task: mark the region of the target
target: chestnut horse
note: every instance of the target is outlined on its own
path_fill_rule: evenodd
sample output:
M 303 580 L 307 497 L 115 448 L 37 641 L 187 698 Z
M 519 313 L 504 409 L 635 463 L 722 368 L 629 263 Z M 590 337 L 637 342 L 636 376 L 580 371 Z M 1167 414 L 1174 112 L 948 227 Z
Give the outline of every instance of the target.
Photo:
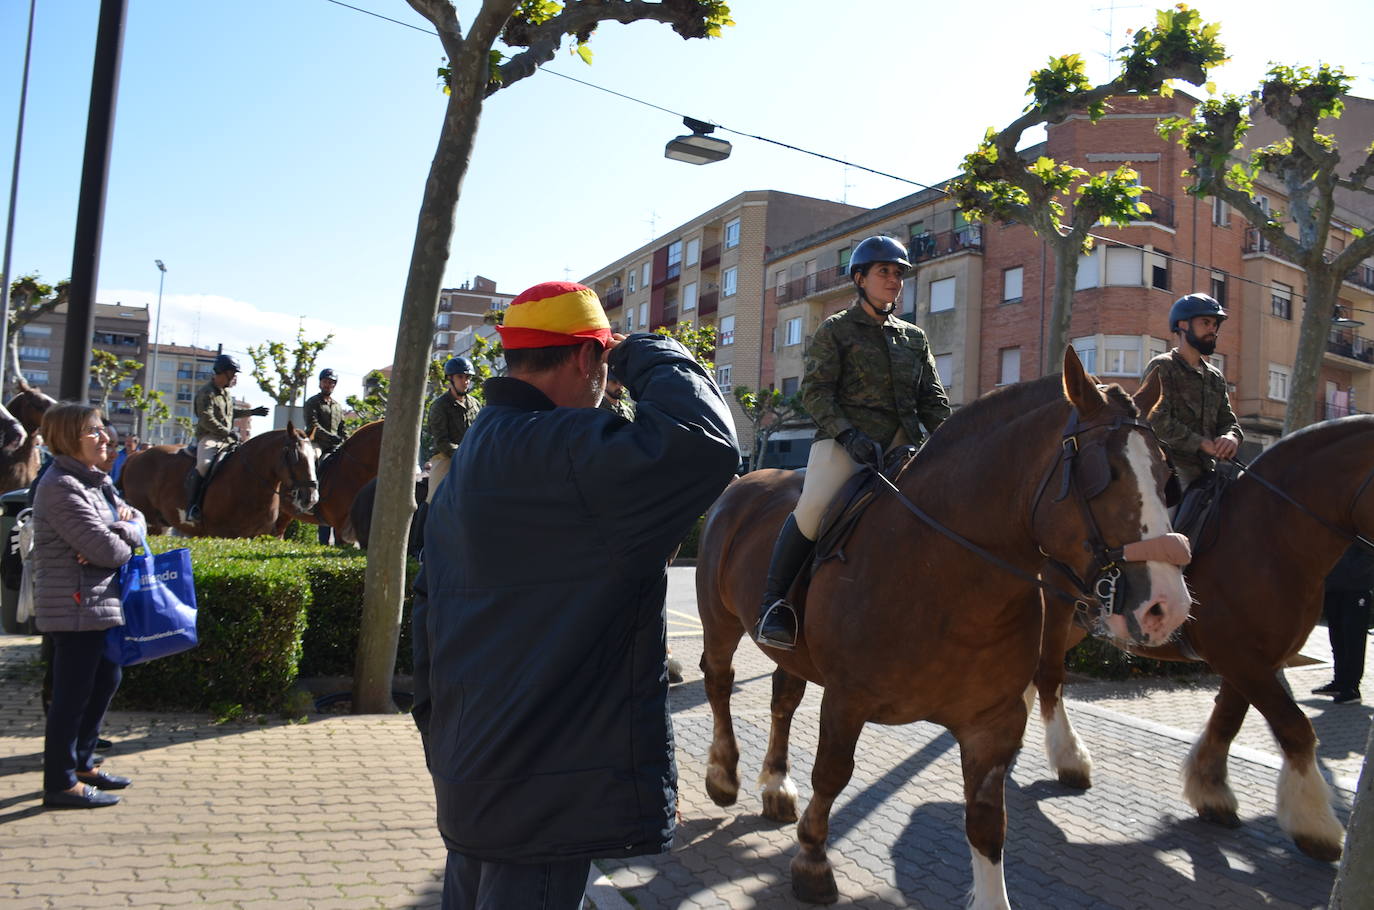
M 318 502 L 312 512 L 297 512 L 293 509 L 281 519 L 282 529 L 293 517 L 308 523 L 325 525 L 335 529 L 337 541 L 346 544 L 356 543 L 359 539 L 351 517 L 352 503 L 365 485 L 377 475 L 384 420 L 377 420 L 361 426 L 332 453 L 318 463 L 320 489 Z
M 773 677 L 772 728 L 761 780 L 764 816 L 780 821 L 796 820 L 796 789 L 788 774 L 787 750 L 791 719 L 809 681 L 825 686 L 811 800 L 797 828 L 800 851 L 791 864 L 793 892 L 804 901 L 827 903 L 839 898 L 826 847 L 831 806 L 852 775 L 855 746 L 865 722 L 899 725 L 927 719 L 951 730 L 960 745 L 966 797 L 966 833 L 973 857 L 973 906 L 980 910 L 1009 907 L 1001 865 L 1005 833 L 1004 778 L 1019 749 L 1028 711 L 1025 698 L 1039 654 L 1043 611 L 1024 602 L 1045 555 L 1060 560 L 1083 578 L 1117 579 L 1116 614 L 1108 620 L 1114 634 L 1162 644 L 1186 616 L 1188 595 L 1178 566 L 1155 561 L 1102 563 L 1102 552 L 1169 531 L 1162 491 L 1169 472 L 1160 448 L 1129 397 L 1116 386 L 1100 391 L 1069 348 L 1063 377 L 1053 376 L 995 391 L 956 412 L 927 442 L 898 485 L 907 502 L 881 489 L 845 545 L 846 558 L 820 562 L 809 584 L 799 645 L 793 652 L 762 649 L 779 666 Z M 729 705 L 734 674 L 731 660 L 743 633 L 755 624 L 775 534 L 797 500 L 801 482 L 796 472 L 761 469 L 733 483 L 707 514 L 696 579 L 704 635 L 702 667 L 715 725 L 705 787 L 717 805 L 732 805 L 739 791 L 738 754 Z M 981 557 L 910 514 L 908 502 L 985 551 Z
M 25 488 L 31 485 L 41 466 L 38 431 L 44 414 L 54 403 L 53 399 L 20 379 L 16 386 L 20 390 L 8 402 L 6 408 L 21 424 L 26 434 L 24 440 L 17 440 L 0 449 L 0 493 Z
M 316 450 L 305 434 L 288 422 L 286 429 L 264 432 L 241 444 L 221 462 L 206 491 L 202 505 L 202 518 L 198 525 L 185 524 L 187 473 L 195 470 L 195 459 L 188 451 L 169 445 L 158 445 L 128 457 L 120 480 L 127 501 L 145 515 L 150 533 L 161 533 L 170 527 L 187 536 L 248 537 L 274 533 L 285 504 L 296 511 L 307 512 L 314 506 L 319 492 L 315 469 Z
M 1229 486 L 1200 537 L 1200 546 L 1185 574 L 1197 602 L 1178 642 L 1162 648 L 1133 648 L 1129 651 L 1160 660 L 1205 660 L 1223 681 L 1210 718 L 1184 765 L 1184 796 L 1204 820 L 1237 827 L 1237 800 L 1227 781 L 1228 752 L 1251 704 L 1267 722 L 1284 756 L 1277 794 L 1276 819 L 1302 852 L 1321 861 L 1340 859 L 1343 830 L 1331 807 L 1332 795 L 1316 764 L 1314 730 L 1280 678 L 1281 670 L 1306 641 L 1322 612 L 1324 579 L 1356 534 L 1374 535 L 1374 417 L 1360 415 L 1319 423 L 1282 439 L 1256 459 L 1250 469 Z M 1067 610 L 1047 609 L 1042 655 L 1036 677 L 1050 763 L 1063 783 L 1080 789 L 1090 787 L 1091 757 L 1069 724 L 1062 702 L 1065 652 L 1082 639 Z M 1277 487 L 1300 507 L 1262 484 L 1258 477 Z
M 15 383 L 17 392 L 6 404 L 6 408 L 23 426 L 27 432 L 32 433 L 40 428 L 44 414 L 55 402 L 52 398 L 38 389 L 31 386 L 22 378 Z

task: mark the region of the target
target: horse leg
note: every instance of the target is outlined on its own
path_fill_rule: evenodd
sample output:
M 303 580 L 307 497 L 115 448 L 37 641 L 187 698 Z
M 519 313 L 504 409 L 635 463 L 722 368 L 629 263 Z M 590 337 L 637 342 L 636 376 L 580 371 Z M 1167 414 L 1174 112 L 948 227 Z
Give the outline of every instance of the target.
M 1019 750 L 1027 718 L 1023 700 L 1018 699 L 1008 705 L 1007 709 L 991 716 L 979 715 L 977 727 L 955 732 L 960 744 L 966 806 L 966 835 L 970 848 L 973 877 L 973 887 L 969 905 L 972 910 L 1010 910 L 1003 870 L 1003 854 L 1006 834 L 1005 777 Z
M 771 723 L 769 744 L 758 782 L 762 789 L 763 817 L 783 823 L 795 822 L 797 818 L 797 790 L 789 774 L 788 750 L 792 718 L 805 692 L 806 679 L 791 674 L 780 667 L 773 673 L 773 690 L 771 706 Z
M 1316 758 L 1316 736 L 1309 719 L 1295 703 L 1276 672 L 1258 681 L 1255 691 L 1247 691 L 1250 701 L 1265 718 L 1284 755 L 1277 792 L 1276 816 L 1281 828 L 1292 837 L 1297 847 L 1305 854 L 1320 861 L 1335 862 L 1341 858 L 1344 830 L 1332 809 L 1333 793 L 1318 769 Z
M 1048 762 L 1062 785 L 1083 791 L 1091 787 L 1092 758 L 1088 749 L 1077 736 L 1063 704 L 1063 685 L 1065 677 L 1065 654 L 1083 639 L 1083 633 L 1072 625 L 1072 611 L 1046 607 L 1041 653 L 1032 685 L 1039 695 L 1041 717 L 1045 732 L 1045 746 Z
M 704 687 L 713 716 L 713 740 L 709 751 L 706 778 L 706 790 L 713 802 L 722 807 L 735 804 L 739 789 L 738 766 L 739 754 L 730 711 L 730 702 L 735 676 L 732 660 L 743 632 L 738 622 L 728 622 L 733 617 L 724 617 L 725 621 L 711 622 L 710 609 L 703 609 L 704 641 L 700 667 L 703 672 Z
M 838 901 L 838 890 L 826 849 L 830 812 L 834 801 L 849 781 L 853 773 L 855 748 L 868 713 L 863 706 L 828 687 L 822 700 L 818 749 L 812 775 L 813 795 L 798 825 L 797 832 L 800 849 L 790 866 L 793 895 L 803 902 L 827 904 Z
M 1203 820 L 1227 827 L 1239 827 L 1241 823 L 1237 814 L 1238 802 L 1228 782 L 1227 762 L 1230 743 L 1239 731 L 1250 703 L 1231 682 L 1224 677 L 1211 714 L 1203 732 L 1192 747 L 1183 767 L 1184 796 Z

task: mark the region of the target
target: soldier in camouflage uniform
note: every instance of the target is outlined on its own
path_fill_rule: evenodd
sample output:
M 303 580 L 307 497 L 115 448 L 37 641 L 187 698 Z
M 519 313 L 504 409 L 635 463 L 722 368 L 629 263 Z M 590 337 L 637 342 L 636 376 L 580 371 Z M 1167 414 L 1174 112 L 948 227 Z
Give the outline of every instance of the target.
M 337 384 L 337 373 L 331 368 L 325 368 L 319 375 L 320 392 L 306 400 L 303 415 L 304 429 L 323 456 L 327 456 L 337 450 L 347 436 L 347 430 L 344 424 L 342 405 L 331 395 Z M 333 537 L 333 528 L 320 524 L 317 533 L 319 542 L 323 545 L 331 544 Z
M 788 651 L 795 646 L 800 626 L 798 610 L 785 599 L 793 581 L 813 550 L 823 511 L 846 481 L 865 466 L 879 466 L 884 453 L 895 446 L 922 443 L 924 430 L 931 433 L 949 416 L 950 408 L 923 330 L 892 315 L 902 290 L 903 276 L 910 267 L 905 248 L 891 237 L 877 236 L 863 241 L 854 249 L 849 268 L 860 299 L 852 307 L 827 319 L 813 335 L 799 396 L 819 428 L 809 454 L 804 483 L 798 503 L 781 530 L 770 562 L 762 609 L 755 636 L 758 643 Z
M 231 355 L 220 353 L 214 361 L 212 377 L 198 390 L 194 399 L 194 410 L 197 420 L 195 427 L 197 480 L 190 494 L 186 518 L 186 523 L 193 524 L 199 522 L 201 502 L 204 494 L 206 475 L 217 454 L 239 440 L 232 424 L 233 420 L 246 416 L 266 416 L 269 410 L 263 406 L 251 409 L 235 409 L 230 388 L 236 384 L 240 365 Z
M 1169 316 L 1170 330 L 1178 336 L 1178 347 L 1151 359 L 1144 372 L 1145 381 L 1157 371 L 1163 384 L 1161 401 L 1149 418 L 1156 435 L 1168 448 L 1181 484 L 1185 489 L 1204 475 L 1214 471 L 1218 461 L 1233 458 L 1244 436 L 1230 405 L 1225 376 L 1205 359 L 1214 352 L 1220 325 L 1228 316 L 1218 302 L 1206 294 L 1194 293 L 1182 297 L 1172 305 Z
M 428 413 L 427 424 L 431 439 L 430 467 L 427 502 L 432 502 L 439 485 L 448 472 L 452 457 L 481 407 L 474 397 L 468 394 L 474 372 L 473 364 L 467 357 L 455 356 L 445 363 L 444 371 L 449 388 L 431 403 Z
M 612 412 L 628 421 L 634 421 L 634 406 L 620 381 L 612 373 L 608 373 L 602 399 L 599 407 Z

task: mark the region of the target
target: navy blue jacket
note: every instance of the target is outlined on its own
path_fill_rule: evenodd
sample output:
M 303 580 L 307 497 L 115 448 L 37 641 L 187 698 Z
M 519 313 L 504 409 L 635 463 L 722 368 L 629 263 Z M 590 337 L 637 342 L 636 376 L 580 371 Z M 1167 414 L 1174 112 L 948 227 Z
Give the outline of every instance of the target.
M 598 408 L 558 408 L 534 386 L 513 378 L 494 378 L 485 385 L 485 401 L 428 513 L 420 595 L 414 608 L 416 714 L 435 787 L 439 829 L 448 848 L 483 860 L 528 863 L 638 855 L 668 850 L 676 827 L 676 769 L 666 695 L 666 561 L 694 522 L 729 482 L 740 459 L 732 419 L 717 385 L 678 343 L 662 336 L 637 334 L 614 349 L 610 362 L 638 405 L 634 423 Z

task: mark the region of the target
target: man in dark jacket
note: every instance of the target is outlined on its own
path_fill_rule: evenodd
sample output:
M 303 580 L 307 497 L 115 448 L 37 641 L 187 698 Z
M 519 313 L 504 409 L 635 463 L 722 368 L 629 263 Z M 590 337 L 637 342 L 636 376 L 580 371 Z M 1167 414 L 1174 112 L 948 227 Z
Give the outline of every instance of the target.
M 727 404 L 712 379 L 676 341 L 655 335 L 613 336 L 594 291 L 573 283 L 549 282 L 527 290 L 511 304 L 500 329 L 510 375 L 485 383 L 486 404 L 455 454 L 454 469 L 429 508 L 423 569 L 415 603 L 415 709 L 436 793 L 438 825 L 449 852 L 443 907 L 575 908 L 579 905 L 592 858 L 657 854 L 670 848 L 676 825 L 676 768 L 666 700 L 666 558 L 731 478 L 740 454 Z M 598 408 L 608 362 L 638 403 L 633 423 Z
M 1336 704 L 1359 702 L 1361 698 L 1359 687 L 1364 670 L 1367 631 L 1370 617 L 1371 597 L 1374 593 L 1374 555 L 1363 544 L 1356 542 L 1350 546 L 1325 580 L 1324 611 L 1333 657 L 1333 680 L 1327 684 L 1312 690 L 1313 694 L 1331 695 Z

